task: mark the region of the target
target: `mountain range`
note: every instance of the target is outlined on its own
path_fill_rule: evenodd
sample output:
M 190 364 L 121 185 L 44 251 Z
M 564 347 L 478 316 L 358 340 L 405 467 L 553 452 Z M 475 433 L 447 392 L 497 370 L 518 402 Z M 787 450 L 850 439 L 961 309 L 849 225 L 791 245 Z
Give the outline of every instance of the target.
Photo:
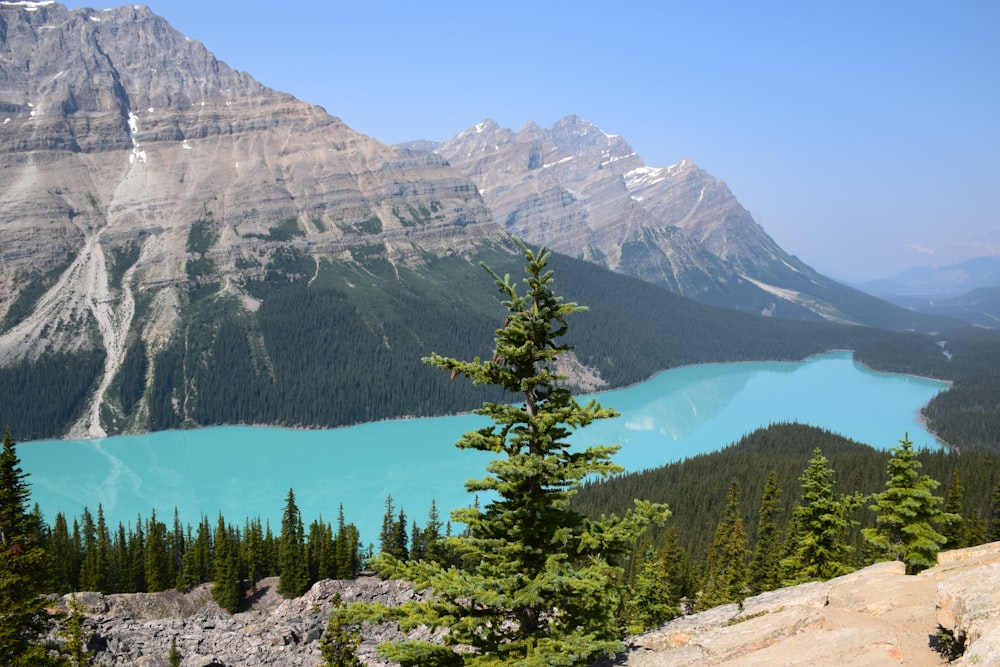
M 393 416 L 375 411 L 330 417 L 267 412 L 262 406 L 275 397 L 318 392 L 333 374 L 366 372 L 385 354 L 398 355 L 411 344 L 417 359 L 432 339 L 453 336 L 461 323 L 490 321 L 469 278 L 483 259 L 505 266 L 515 254 L 513 235 L 594 267 L 586 281 L 612 285 L 607 269 L 701 302 L 761 316 L 900 329 L 940 329 L 948 320 L 915 314 L 828 279 L 778 247 L 722 183 L 687 160 L 662 168 L 647 167 L 625 140 L 572 115 L 545 130 L 530 122 L 515 133 L 486 120 L 442 143 L 389 146 L 353 130 L 323 109 L 270 89 L 219 61 L 201 43 L 187 39 L 146 7 L 131 5 L 109 10 L 69 9 L 54 2 L 0 3 L 0 368 L 23 387 L 50 384 L 53 368 L 66 378 L 59 386 L 22 392 L 17 400 L 59 406 L 34 433 L 89 434 L 233 421 L 326 424 Z M 424 411 L 447 390 L 437 389 L 399 410 Z M 300 369 L 302 347 L 322 346 L 324 357 Z M 354 391 L 351 401 L 385 404 L 388 398 Z M 348 341 L 364 341 L 365 352 L 336 350 Z M 596 369 L 610 358 L 591 351 Z

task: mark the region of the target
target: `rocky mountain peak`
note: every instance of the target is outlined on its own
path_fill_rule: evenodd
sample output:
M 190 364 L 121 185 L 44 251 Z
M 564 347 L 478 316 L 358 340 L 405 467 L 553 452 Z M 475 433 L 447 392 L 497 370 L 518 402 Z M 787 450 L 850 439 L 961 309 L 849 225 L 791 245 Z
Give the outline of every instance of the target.
M 751 216 L 722 181 L 703 171 L 688 157 L 666 167 L 649 167 L 622 136 L 608 133 L 579 116 L 569 115 L 545 129 L 530 121 L 515 133 L 499 128 L 491 121 L 462 132 L 436 149 L 449 163 L 475 182 L 496 218 L 511 233 L 527 240 L 663 286 L 694 299 L 762 313 L 853 321 L 855 316 L 837 304 L 844 296 L 840 288 L 782 250 Z
M 36 358 L 48 350 L 105 349 L 109 363 L 90 418 L 96 424 L 101 395 L 117 368 L 135 316 L 135 295 L 144 292 L 149 308 L 140 329 L 154 350 L 180 325 L 176 312 L 186 290 L 201 284 L 225 284 L 238 293 L 240 283 L 266 276 L 276 256 L 335 257 L 349 260 L 357 250 L 394 261 L 421 261 L 436 254 L 462 254 L 506 236 L 491 219 L 475 186 L 434 154 L 393 148 L 355 131 L 317 107 L 268 88 L 216 59 L 204 46 L 183 36 L 147 8 L 132 5 L 110 10 L 70 9 L 55 3 L 0 2 L 0 290 L 0 364 Z M 34 302 L 29 315 L 24 303 L 9 316 L 27 289 Z

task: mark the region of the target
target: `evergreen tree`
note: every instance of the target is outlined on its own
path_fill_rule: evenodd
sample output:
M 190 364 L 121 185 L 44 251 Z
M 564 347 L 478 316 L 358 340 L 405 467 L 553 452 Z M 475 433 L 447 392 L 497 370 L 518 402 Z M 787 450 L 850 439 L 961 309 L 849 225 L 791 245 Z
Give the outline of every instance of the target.
M 442 531 L 444 527 L 442 523 L 436 503 L 432 498 L 427 521 L 423 530 L 422 529 L 423 558 L 441 561 L 445 556 L 442 540 L 444 536 Z
M 356 527 L 352 524 L 348 525 L 345 520 L 342 503 L 338 509 L 338 520 L 334 546 L 335 554 L 335 567 L 333 577 L 341 579 L 354 578 L 360 569 L 358 552 L 359 546 L 359 538 Z
M 920 464 L 907 434 L 897 447 L 891 449 L 892 455 L 887 466 L 887 479 L 885 489 L 874 496 L 875 504 L 871 507 L 876 513 L 876 527 L 862 530 L 864 538 L 871 543 L 888 558 L 904 562 L 909 575 L 936 564 L 936 555 L 946 538 L 935 529 L 935 524 L 948 524 L 959 518 L 942 510 L 943 499 L 932 493 L 940 484 L 926 475 L 919 475 Z
M 296 504 L 293 490 L 290 488 L 287 497 L 282 519 L 281 532 L 279 540 L 279 577 L 278 592 L 287 598 L 293 598 L 302 595 L 308 588 L 310 584 L 304 541 L 303 526 L 300 512 Z
M 322 517 L 311 522 L 306 544 L 309 577 L 310 581 L 317 581 L 330 578 L 334 575 L 335 547 L 331 526 L 323 521 Z
M 256 583 L 266 575 L 264 547 L 263 542 L 264 538 L 261 523 L 259 517 L 253 520 L 247 520 L 244 532 L 244 539 L 242 543 L 242 557 L 250 586 L 252 591 L 256 592 Z
M 779 563 L 780 555 L 780 530 L 777 522 L 781 511 L 781 490 L 778 485 L 776 470 L 768 474 L 763 491 L 759 513 L 757 536 L 749 568 L 749 590 L 754 594 L 774 589 L 780 586 L 781 580 Z
M 101 579 L 101 575 L 97 560 L 97 538 L 96 525 L 89 509 L 85 506 L 82 512 L 80 529 L 83 547 L 83 554 L 79 578 L 82 589 L 88 591 L 100 591 L 104 588 Z
M 996 541 L 1000 540 L 1000 476 L 995 469 L 992 475 L 992 490 L 989 513 L 987 524 L 988 524 L 986 537 L 988 541 Z
M 467 525 L 467 533 L 454 539 L 466 566 L 461 570 L 425 560 L 404 563 L 385 553 L 378 560 L 382 573 L 414 582 L 416 589 L 429 591 L 430 600 L 390 609 L 374 604 L 352 607 L 360 617 L 397 619 L 405 629 L 421 624 L 449 629 L 441 644 L 414 640 L 381 645 L 384 656 L 403 665 L 586 665 L 620 648 L 617 611 L 620 595 L 615 583 L 623 570 L 617 563 L 651 522 L 666 520 L 667 508 L 640 501 L 627 516 L 590 521 L 568 508 L 569 500 L 587 477 L 608 475 L 622 470 L 610 460 L 617 447 L 597 446 L 571 451 L 567 439 L 571 431 L 617 414 L 593 401 L 581 407 L 553 371 L 556 358 L 570 348 L 558 341 L 567 332 L 566 317 L 584 309 L 557 296 L 552 290 L 553 274 L 545 268 L 549 254 L 543 249 L 536 254 L 522 246 L 527 262 L 524 296 L 507 277 L 490 272 L 505 300 L 508 318 L 496 332 L 493 360 L 460 361 L 435 354 L 426 361 L 457 376 L 466 375 L 473 383 L 501 387 L 517 397 L 502 403 L 486 403 L 477 413 L 491 418 L 493 425 L 465 435 L 456 446 L 499 455 L 487 465 L 487 476 L 465 483 L 469 493 L 486 493 L 489 500 L 481 510 L 475 506 L 453 512 L 452 519 Z
M 789 555 L 781 561 L 784 583 L 788 585 L 816 580 L 825 580 L 851 572 L 850 558 L 854 548 L 847 543 L 847 532 L 855 523 L 851 518 L 851 513 L 861 505 L 864 500 L 859 496 L 835 496 L 833 489 L 833 471 L 820 450 L 816 448 L 801 479 L 802 484 L 800 500 L 793 510 L 794 532 L 790 531 Z
M 733 481 L 727 499 L 724 517 L 718 526 L 713 541 L 709 547 L 706 564 L 707 574 L 703 588 L 704 594 L 698 601 L 698 607 L 703 610 L 723 604 L 736 602 L 741 604 L 746 595 L 748 575 L 747 560 L 749 553 L 746 535 L 740 514 L 739 499 L 739 484 Z
M 172 637 L 170 647 L 168 654 L 168 663 L 169 667 L 181 667 L 183 657 L 179 652 L 176 645 L 176 637 Z
M 53 591 L 62 594 L 72 591 L 77 590 L 77 576 L 79 569 L 77 557 L 68 529 L 68 525 L 64 514 L 57 513 L 55 519 L 50 542 L 47 552 L 50 557 Z
M 212 530 L 207 515 L 203 515 L 199 523 L 192 549 L 192 565 L 189 577 L 195 584 L 209 581 L 212 576 L 212 563 L 214 547 L 212 536 Z
M 669 594 L 670 604 L 679 608 L 682 613 L 688 613 L 691 601 L 696 593 L 696 584 L 689 556 L 679 541 L 675 527 L 671 525 L 665 529 L 663 540 L 658 552 Z
M 87 650 L 89 635 L 84 619 L 83 606 L 73 593 L 70 598 L 69 607 L 70 612 L 65 624 L 60 633 L 63 643 L 62 652 L 65 656 L 68 667 L 85 667 L 90 664 L 91 652 Z
M 116 576 L 115 589 L 120 592 L 132 591 L 132 575 L 130 569 L 130 564 L 129 541 L 126 535 L 125 528 L 123 524 L 119 522 L 115 540 Z
M 242 582 L 239 575 L 239 545 L 232 532 L 226 525 L 223 516 L 220 512 L 214 538 L 215 550 L 213 565 L 213 582 L 211 593 L 213 598 L 219 606 L 231 614 L 236 613 L 243 596 Z
M 427 557 L 427 546 L 424 534 L 415 519 L 412 521 L 410 534 L 412 537 L 410 543 L 410 550 L 409 557 L 415 560 L 421 560 Z
M 115 573 L 115 564 L 112 554 L 112 543 L 110 533 L 106 524 L 102 505 L 99 503 L 96 528 L 96 554 L 95 565 L 97 586 L 93 590 L 104 593 L 115 592 L 114 582 L 116 578 Z
M 169 575 L 171 580 L 177 582 L 180 578 L 184 555 L 186 550 L 187 544 L 183 527 L 179 518 L 178 508 L 174 506 L 173 527 L 170 537 L 169 557 Z
M 144 566 L 146 589 L 149 592 L 161 591 L 171 587 L 174 581 L 170 576 L 170 570 L 167 549 L 167 528 L 166 524 L 158 520 L 154 509 L 147 524 L 144 552 Z
M 380 552 L 390 555 L 399 560 L 405 560 L 409 559 L 408 538 L 406 531 L 406 518 L 405 513 L 401 507 L 397 516 L 392 497 L 388 495 L 385 502 L 385 512 L 379 538 L 380 546 Z
M 46 555 L 43 548 L 34 541 L 27 506 L 30 493 L 26 479 L 28 475 L 21 469 L 14 442 L 6 430 L 0 455 L 0 664 L 15 667 L 46 664 L 47 656 L 45 637 L 54 622 L 46 610 L 46 601 L 42 596 L 49 588 Z
M 667 570 L 668 566 L 662 552 L 658 552 L 652 545 L 648 544 L 637 559 L 638 564 L 634 566 L 634 573 L 628 586 L 628 595 L 624 605 L 623 620 L 627 634 L 637 634 L 659 626 L 667 621 L 680 615 L 681 611 L 676 599 Z
M 339 594 L 335 594 L 332 599 L 333 609 L 324 633 L 320 641 L 320 650 L 325 663 L 329 667 L 363 667 L 364 663 L 356 656 L 356 650 L 363 639 L 358 627 L 345 621 L 345 617 L 338 612 L 342 607 L 342 601 Z
M 960 482 L 958 467 L 953 470 L 949 486 L 944 502 L 944 513 L 956 515 L 957 519 L 949 523 L 942 525 L 940 533 L 945 537 L 944 546 L 948 549 L 955 549 L 969 546 L 967 522 L 962 518 L 963 512 L 964 488 Z
M 146 592 L 145 558 L 146 552 L 145 543 L 146 541 L 141 516 L 137 516 L 135 532 L 128 541 L 130 582 L 129 589 L 135 592 Z

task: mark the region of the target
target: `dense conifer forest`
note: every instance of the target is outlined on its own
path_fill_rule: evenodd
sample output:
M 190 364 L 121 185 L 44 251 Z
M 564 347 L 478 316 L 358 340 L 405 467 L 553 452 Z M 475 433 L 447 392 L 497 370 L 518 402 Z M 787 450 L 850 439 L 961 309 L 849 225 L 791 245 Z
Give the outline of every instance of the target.
M 468 411 L 499 395 L 482 388 L 459 388 L 418 361 L 434 351 L 449 350 L 468 358 L 488 354 L 500 309 L 478 264 L 460 257 L 428 258 L 423 265 L 405 266 L 356 252 L 355 262 L 316 261 L 288 248 L 263 279 L 241 286 L 245 294 L 260 301 L 257 310 L 247 310 L 239 295 L 208 283 L 184 294 L 180 329 L 167 346 L 150 351 L 135 332 L 109 396 L 104 425 L 108 433 L 239 423 L 307 427 L 329 427 L 410 415 L 433 415 Z M 961 327 L 933 336 L 827 323 L 760 317 L 685 300 L 659 287 L 556 254 L 551 260 L 561 292 L 590 308 L 586 323 L 568 335 L 582 364 L 595 368 L 611 388 L 645 380 L 656 372 L 685 364 L 756 360 L 792 360 L 834 349 L 853 349 L 858 359 L 877 370 L 913 373 L 953 381 L 953 388 L 936 399 L 926 412 L 931 427 L 948 443 L 964 449 L 989 446 L 1000 420 L 1000 335 Z M 80 415 L 104 365 L 101 351 L 55 353 L 0 369 L 0 417 L 19 441 L 59 436 Z M 480 258 L 501 273 L 519 274 L 516 257 L 501 249 L 484 250 Z
M 707 574 L 710 548 L 720 522 L 726 517 L 728 492 L 736 485 L 740 521 L 746 534 L 747 560 L 763 538 L 781 553 L 796 539 L 792 510 L 801 499 L 801 478 L 817 449 L 829 460 L 834 493 L 850 496 L 857 494 L 866 498 L 849 513 L 852 524 L 840 537 L 852 552 L 844 564 L 852 569 L 875 562 L 877 555 L 862 537 L 862 530 L 876 525 L 869 497 L 883 490 L 892 443 L 875 443 L 879 450 L 824 430 L 801 424 L 778 424 L 755 431 L 721 450 L 685 459 L 659 468 L 617 476 L 609 480 L 589 482 L 572 501 L 573 508 L 589 516 L 621 512 L 630 507 L 635 497 L 669 504 L 673 515 L 665 528 L 652 527 L 634 557 L 641 564 L 644 549 L 658 555 L 667 552 L 685 568 L 676 583 L 683 595 L 695 595 Z M 943 549 L 962 547 L 1000 539 L 1000 451 L 962 452 L 942 448 L 917 452 L 921 473 L 942 484 L 934 493 L 946 499 L 962 520 L 945 527 L 948 540 Z M 777 530 L 761 536 L 761 514 L 770 506 L 769 517 Z M 779 489 L 776 500 L 765 502 L 769 480 Z M 630 569 L 633 577 L 639 569 L 638 564 Z
M 136 516 L 135 523 L 107 525 L 100 505 L 93 512 L 85 506 L 77 518 L 58 513 L 50 524 L 36 505 L 31 513 L 32 541 L 45 550 L 46 590 L 61 594 L 77 591 L 112 593 L 154 592 L 174 588 L 183 592 L 205 582 L 213 582 L 213 595 L 222 607 L 233 613 L 239 609 L 247 592 L 263 577 L 281 576 L 287 597 L 299 596 L 316 580 L 331 578 L 352 578 L 361 571 L 364 555 L 355 524 L 346 522 L 341 508 L 335 525 L 318 518 L 304 526 L 291 490 L 285 504 L 284 521 L 275 530 L 258 518 L 243 518 L 235 525 L 219 514 L 214 521 L 204 514 L 195 526 L 182 522 L 175 509 L 171 519 L 152 510 L 149 517 Z

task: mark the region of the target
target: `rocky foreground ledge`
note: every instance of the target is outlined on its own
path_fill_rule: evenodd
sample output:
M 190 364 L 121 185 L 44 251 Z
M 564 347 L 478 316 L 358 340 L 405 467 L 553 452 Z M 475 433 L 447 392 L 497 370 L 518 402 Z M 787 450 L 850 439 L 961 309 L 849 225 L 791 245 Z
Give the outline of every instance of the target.
M 623 656 L 603 664 L 633 667 L 675 667 L 717 665 L 749 667 L 779 665 L 855 667 L 905 666 L 940 666 L 946 661 L 936 649 L 940 628 L 965 645 L 964 655 L 952 665 L 1000 665 L 1000 546 L 999 542 L 940 554 L 939 565 L 916 576 L 905 576 L 902 563 L 880 563 L 828 582 L 816 582 L 769 592 L 746 600 L 742 608 L 726 605 L 672 621 L 661 628 L 631 639 Z M 231 617 L 214 603 L 206 585 L 184 594 L 171 591 L 154 594 L 106 595 L 78 592 L 77 597 L 86 610 L 95 664 L 109 666 L 166 667 L 171 639 L 183 657 L 182 667 L 320 666 L 319 643 L 335 593 L 345 602 L 372 601 L 396 605 L 416 595 L 406 584 L 367 576 L 347 581 L 320 581 L 300 599 L 284 600 L 274 592 L 275 578 L 261 581 L 246 610 Z M 359 655 L 367 665 L 388 665 L 374 652 L 377 643 L 400 635 L 391 627 L 367 627 Z
M 741 610 L 734 603 L 671 621 L 660 629 L 632 638 L 626 654 L 612 664 L 633 667 L 689 667 L 721 664 L 728 667 L 803 666 L 870 667 L 892 666 L 931 667 L 947 663 L 939 651 L 938 630 L 944 629 L 965 646 L 965 654 L 951 665 L 1000 665 L 1000 542 L 942 553 L 938 565 L 915 576 L 906 576 L 902 562 L 880 563 L 829 581 L 810 583 L 769 592 L 746 600 Z

